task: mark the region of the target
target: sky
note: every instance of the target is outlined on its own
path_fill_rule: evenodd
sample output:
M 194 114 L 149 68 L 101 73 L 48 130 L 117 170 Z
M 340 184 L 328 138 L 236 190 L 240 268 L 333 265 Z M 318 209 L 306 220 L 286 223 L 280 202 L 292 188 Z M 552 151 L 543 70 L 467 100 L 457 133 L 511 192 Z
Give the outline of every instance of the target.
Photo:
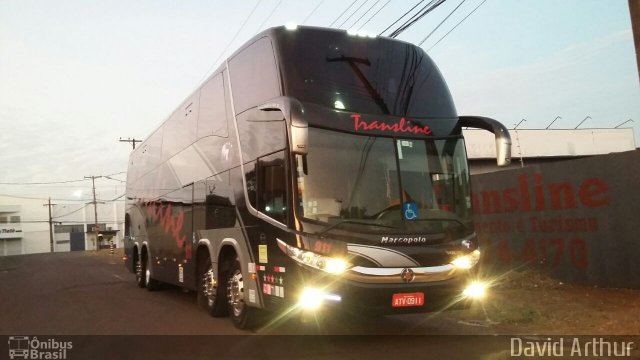
M 317 0 L 166 1 L 162 0 L 118 1 L 59 0 L 55 1 L 0 0 L 0 183 L 16 183 L 79 180 L 92 175 L 114 175 L 96 180 L 98 199 L 114 199 L 123 194 L 130 144 L 118 142 L 119 137 L 145 139 L 224 59 L 261 29 L 291 22 L 312 26 L 359 27 L 369 32 L 380 33 L 419 1 L 392 0 L 383 8 L 387 0 L 358 0 L 341 18 L 337 18 L 353 1 Z M 591 116 L 580 128 L 612 128 L 631 118 L 635 120 L 624 125 L 635 127 L 636 145 L 640 142 L 640 89 L 627 0 L 487 0 L 451 33 L 432 46 L 484 0 L 466 0 L 422 45 L 439 67 L 450 88 L 459 114 L 491 116 L 511 128 L 524 118 L 521 128 L 544 128 L 559 115 L 552 128 L 574 128 L 587 116 Z M 66 202 L 85 201 L 91 197 L 91 180 L 51 185 L 0 185 L 0 194 L 42 198 L 50 196 Z M 448 0 L 397 38 L 418 44 L 463 0 Z

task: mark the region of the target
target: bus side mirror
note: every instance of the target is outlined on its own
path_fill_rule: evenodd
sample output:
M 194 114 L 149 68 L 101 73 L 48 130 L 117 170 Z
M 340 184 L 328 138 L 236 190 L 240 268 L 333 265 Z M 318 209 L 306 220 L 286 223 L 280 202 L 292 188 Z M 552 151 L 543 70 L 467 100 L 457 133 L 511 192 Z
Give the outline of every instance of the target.
M 308 150 L 308 124 L 304 117 L 304 112 L 302 104 L 299 101 L 289 97 L 282 96 L 262 105 L 258 106 L 259 112 L 266 113 L 271 113 L 276 112 L 279 114 L 283 114 L 289 126 L 289 131 L 291 148 L 291 152 L 295 154 L 306 155 Z
M 481 129 L 491 132 L 495 135 L 497 161 L 497 165 L 500 167 L 508 166 L 511 161 L 511 138 L 508 129 L 501 123 L 496 120 L 487 117 L 471 116 L 459 116 L 459 125 L 462 127 L 469 127 Z
M 308 126 L 297 126 L 293 123 L 290 128 L 291 130 L 291 151 L 295 154 L 307 155 L 308 145 Z

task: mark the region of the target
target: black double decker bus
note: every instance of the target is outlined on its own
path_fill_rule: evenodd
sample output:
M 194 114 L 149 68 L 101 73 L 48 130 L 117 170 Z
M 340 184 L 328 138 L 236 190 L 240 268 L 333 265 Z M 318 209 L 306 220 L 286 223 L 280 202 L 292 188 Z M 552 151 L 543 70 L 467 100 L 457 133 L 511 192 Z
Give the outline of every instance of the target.
M 165 282 L 198 292 L 198 303 L 213 316 L 229 316 L 238 328 L 255 328 L 266 314 L 314 311 L 321 315 L 340 309 L 355 312 L 399 313 L 432 311 L 482 296 L 485 287 L 476 273 L 480 252 L 474 230 L 469 171 L 461 127 L 483 128 L 495 134 L 499 166 L 510 162 L 510 137 L 505 127 L 491 118 L 458 116 L 446 84 L 433 61 L 417 46 L 390 38 L 361 36 L 340 30 L 311 27 L 275 27 L 258 34 L 233 54 L 154 131 L 130 156 L 127 178 L 127 196 L 125 265 L 135 274 L 139 286 L 152 290 Z

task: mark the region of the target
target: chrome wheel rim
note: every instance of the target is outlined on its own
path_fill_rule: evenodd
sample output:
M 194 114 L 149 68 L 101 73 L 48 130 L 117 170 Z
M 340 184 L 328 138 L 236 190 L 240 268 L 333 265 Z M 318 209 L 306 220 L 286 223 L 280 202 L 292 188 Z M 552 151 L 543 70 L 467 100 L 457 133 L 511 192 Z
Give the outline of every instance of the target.
M 230 277 L 227 284 L 227 288 L 228 300 L 233 312 L 236 317 L 240 316 L 242 312 L 244 307 L 243 284 L 243 279 L 242 274 L 240 270 L 236 270 Z
M 136 269 L 136 279 L 138 282 L 142 280 L 142 265 L 140 259 L 136 259 L 136 265 L 135 263 Z
M 203 273 L 202 278 L 202 286 L 201 290 L 203 295 L 207 300 L 208 307 L 212 307 L 214 305 L 216 294 L 216 282 L 214 278 L 213 271 L 212 267 L 210 266 L 207 271 Z

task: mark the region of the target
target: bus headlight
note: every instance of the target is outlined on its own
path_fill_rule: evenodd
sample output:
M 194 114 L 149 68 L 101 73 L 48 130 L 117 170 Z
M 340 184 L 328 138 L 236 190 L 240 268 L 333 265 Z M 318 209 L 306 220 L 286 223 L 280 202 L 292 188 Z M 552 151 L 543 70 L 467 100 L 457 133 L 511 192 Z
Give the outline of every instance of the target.
M 467 255 L 463 255 L 456 258 L 451 262 L 454 266 L 460 269 L 469 269 L 475 266 L 479 262 L 480 256 L 480 251 L 477 249 Z
M 280 249 L 297 262 L 332 274 L 340 274 L 344 272 L 352 266 L 350 263 L 342 259 L 318 254 L 310 251 L 306 251 L 293 246 L 289 245 L 278 239 L 277 241 Z

